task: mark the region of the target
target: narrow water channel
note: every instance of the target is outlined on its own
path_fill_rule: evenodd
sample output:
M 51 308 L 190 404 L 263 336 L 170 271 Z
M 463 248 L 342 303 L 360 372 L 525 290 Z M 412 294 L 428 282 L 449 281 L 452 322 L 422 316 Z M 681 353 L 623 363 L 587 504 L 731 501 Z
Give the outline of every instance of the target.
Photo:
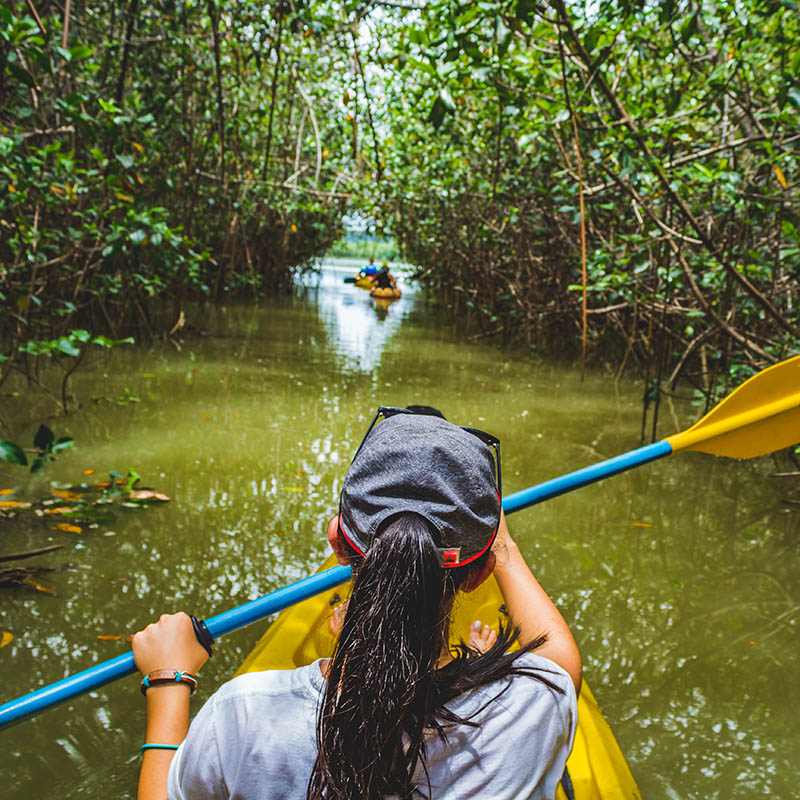
M 54 530 L 43 517 L 0 521 L 0 552 L 9 553 L 59 543 L 64 548 L 30 562 L 60 568 L 38 579 L 56 593 L 2 589 L 0 627 L 15 638 L 0 650 L 1 702 L 128 650 L 124 638 L 163 612 L 182 609 L 208 617 L 307 575 L 326 554 L 325 525 L 335 510 L 340 480 L 376 406 L 421 403 L 437 406 L 452 420 L 494 432 L 502 442 L 506 494 L 638 446 L 641 385 L 590 372 L 582 383 L 579 372 L 469 339 L 466 329 L 404 285 L 404 297 L 389 307 L 376 307 L 366 293 L 343 283 L 346 269 L 330 266 L 291 295 L 250 305 L 197 309 L 189 317 L 192 332 L 180 342 L 128 347 L 94 358 L 71 379 L 81 410 L 47 420 L 58 436 L 73 435 L 77 445 L 38 477 L 0 465 L 0 486 L 28 496 L 86 479 L 82 471 L 137 470 L 144 485 L 166 493 L 172 501 L 144 510 L 119 508 L 112 520 L 78 534 Z M 800 611 L 800 513 L 783 503 L 770 458 L 741 463 L 688 453 L 630 472 L 514 515 L 508 520 L 534 570 L 565 612 L 584 655 L 585 674 L 648 800 L 800 797 L 800 745 L 797 622 Z M 131 677 L 0 733 L 0 798 L 133 797 L 145 714 L 137 678 Z M 264 622 L 225 638 L 202 674 L 194 710 L 239 664 L 265 627 Z M 28 440 L 52 407 L 20 385 L 17 396 L 4 399 L 4 415 L 19 420 L 18 439 Z M 690 425 L 698 413 L 688 402 L 662 407 L 664 436 Z

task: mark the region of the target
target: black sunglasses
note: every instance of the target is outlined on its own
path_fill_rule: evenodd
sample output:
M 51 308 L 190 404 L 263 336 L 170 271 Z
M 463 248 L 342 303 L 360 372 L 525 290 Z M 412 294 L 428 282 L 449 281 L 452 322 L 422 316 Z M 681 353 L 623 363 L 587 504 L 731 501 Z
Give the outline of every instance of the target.
M 497 437 L 475 428 L 466 426 L 456 426 L 474 436 L 494 450 L 495 458 L 495 477 L 498 494 L 502 498 L 500 442 Z M 420 416 L 431 416 L 425 412 L 408 408 L 390 407 L 380 406 L 372 420 L 353 458 L 354 461 L 362 448 L 369 434 L 381 417 L 385 419 L 398 414 L 406 414 Z

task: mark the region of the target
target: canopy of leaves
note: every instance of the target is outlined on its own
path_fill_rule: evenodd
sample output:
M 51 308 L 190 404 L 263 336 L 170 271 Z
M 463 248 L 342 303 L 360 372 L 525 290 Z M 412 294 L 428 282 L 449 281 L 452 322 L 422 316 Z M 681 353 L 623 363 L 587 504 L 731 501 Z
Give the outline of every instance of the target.
M 447 0 L 394 11 L 384 8 L 370 17 L 374 40 L 385 43 L 372 54 L 374 82 L 386 96 L 378 111 L 386 169 L 372 205 L 430 285 L 453 303 L 475 307 L 487 330 L 575 352 L 582 327 L 581 220 L 586 227 L 587 346 L 656 365 L 662 378 L 693 363 L 711 384 L 715 375 L 771 362 L 796 349 L 800 292 L 800 18 L 795 0 L 747 0 L 743 3 L 678 0 L 653 4 L 606 0 L 598 4 L 530 3 L 526 0 L 462 3 Z
M 523 0 L 252 3 L 212 0 L 203 3 L 95 3 L 68 11 L 15 1 L 0 8 L 0 291 L 6 372 L 40 340 L 55 341 L 79 323 L 115 336 L 124 319 L 147 319 L 146 302 L 151 297 L 224 296 L 229 292 L 273 289 L 341 236 L 343 211 L 359 209 L 376 221 L 375 235 L 393 235 L 424 281 L 452 305 L 473 307 L 488 331 L 573 351 L 582 338 L 590 353 L 618 354 L 620 363 L 656 364 L 659 379 L 698 367 L 706 386 L 780 358 L 795 348 L 800 278 L 800 131 L 800 16 L 796 0 L 671 0 L 648 4 L 617 0 L 583 5 Z
M 147 324 L 147 300 L 171 297 L 179 309 L 186 296 L 224 297 L 227 292 L 272 290 L 289 282 L 292 268 L 325 251 L 341 234 L 341 211 L 351 185 L 350 132 L 337 104 L 340 93 L 329 92 L 330 77 L 344 70 L 348 56 L 339 46 L 341 24 L 336 17 L 302 3 L 268 5 L 227 0 L 179 3 L 103 2 L 66 5 L 14 2 L 0 5 L 0 304 L 4 311 L 0 325 L 5 372 L 60 337 L 73 328 L 105 329 L 111 336 L 134 320 Z

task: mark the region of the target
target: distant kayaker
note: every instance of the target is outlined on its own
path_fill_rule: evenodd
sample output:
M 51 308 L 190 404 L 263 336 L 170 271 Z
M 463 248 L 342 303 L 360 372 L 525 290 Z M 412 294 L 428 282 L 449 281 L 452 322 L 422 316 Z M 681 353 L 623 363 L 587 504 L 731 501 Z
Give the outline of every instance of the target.
M 370 276 L 374 276 L 378 272 L 378 268 L 375 264 L 375 258 L 370 256 L 368 264 L 360 271 L 365 275 Z
M 396 281 L 389 271 L 388 263 L 384 262 L 380 270 L 376 274 L 374 280 L 374 284 L 376 288 L 385 289 L 387 288 L 396 289 L 397 287 Z
M 227 683 L 208 700 L 189 727 L 189 693 L 208 654 L 198 643 L 187 615 L 166 615 L 133 637 L 133 651 L 147 697 L 147 724 L 138 800 L 236 797 L 245 800 L 378 800 L 385 797 L 467 799 L 554 798 L 578 723 L 576 697 L 581 678 L 581 658 L 567 624 L 531 572 L 510 535 L 500 506 L 501 486 L 499 441 L 480 431 L 458 427 L 441 418 L 404 409 L 379 408 L 344 478 L 337 515 L 329 522 L 326 536 L 341 564 L 352 565 L 354 578 L 335 655 L 294 670 L 246 673 Z M 494 570 L 512 626 L 496 633 L 476 620 L 468 643 L 454 649 L 448 645 L 449 619 L 458 594 L 475 590 Z M 522 645 L 517 652 L 508 652 L 515 639 Z

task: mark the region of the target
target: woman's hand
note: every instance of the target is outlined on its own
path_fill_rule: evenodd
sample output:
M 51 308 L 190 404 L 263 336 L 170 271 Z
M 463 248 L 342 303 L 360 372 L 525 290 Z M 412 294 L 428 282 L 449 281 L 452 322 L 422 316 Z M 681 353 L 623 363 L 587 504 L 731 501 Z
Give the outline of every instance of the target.
M 195 675 L 208 659 L 208 653 L 197 640 L 190 618 L 187 614 L 180 612 L 172 615 L 162 615 L 157 623 L 150 624 L 143 630 L 135 634 L 132 639 L 132 647 L 136 666 L 143 676 L 160 669 L 175 669 Z
M 517 549 L 517 546 L 510 534 L 504 513 L 501 509 L 501 515 L 496 536 L 492 546 L 492 551 L 495 555 L 496 561 L 495 569 L 506 567 L 511 556 L 511 551 Z

